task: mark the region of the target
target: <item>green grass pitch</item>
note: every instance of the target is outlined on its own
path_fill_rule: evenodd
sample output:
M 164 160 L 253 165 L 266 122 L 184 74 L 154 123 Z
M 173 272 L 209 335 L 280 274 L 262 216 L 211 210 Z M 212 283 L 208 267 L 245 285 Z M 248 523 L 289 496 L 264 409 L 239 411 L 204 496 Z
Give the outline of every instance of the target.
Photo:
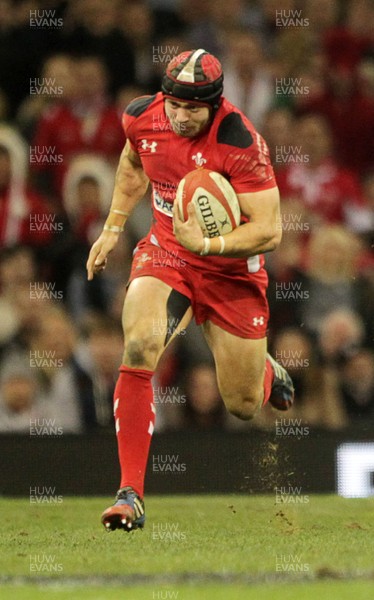
M 29 499 L 0 499 L 2 530 L 0 538 L 0 596 L 2 600 L 66 599 L 184 600 L 266 600 L 271 597 L 280 600 L 347 600 L 353 597 L 358 600 L 372 600 L 374 596 L 374 499 L 345 499 L 334 496 L 308 496 L 299 504 L 276 504 L 274 496 L 213 496 L 151 496 L 146 498 L 147 521 L 144 530 L 128 534 L 121 531 L 106 532 L 99 522 L 101 511 L 112 503 L 112 498 L 61 498 L 59 503 L 30 504 Z

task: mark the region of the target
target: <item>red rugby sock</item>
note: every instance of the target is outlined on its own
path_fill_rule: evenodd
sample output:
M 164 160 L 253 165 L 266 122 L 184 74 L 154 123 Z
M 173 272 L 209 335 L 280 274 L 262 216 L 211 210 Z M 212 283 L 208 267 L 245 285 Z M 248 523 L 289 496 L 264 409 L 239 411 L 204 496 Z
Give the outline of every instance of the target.
M 114 395 L 114 411 L 121 475 L 120 487 L 131 486 L 141 498 L 144 493 L 144 480 L 151 439 L 154 428 L 155 410 L 153 403 L 153 391 L 151 380 L 153 371 L 129 368 L 122 364 Z
M 264 395 L 263 406 L 268 402 L 271 392 L 272 385 L 274 378 L 274 372 L 271 364 L 269 360 L 267 359 L 266 358 L 265 370 L 264 381 L 263 385 L 264 389 Z

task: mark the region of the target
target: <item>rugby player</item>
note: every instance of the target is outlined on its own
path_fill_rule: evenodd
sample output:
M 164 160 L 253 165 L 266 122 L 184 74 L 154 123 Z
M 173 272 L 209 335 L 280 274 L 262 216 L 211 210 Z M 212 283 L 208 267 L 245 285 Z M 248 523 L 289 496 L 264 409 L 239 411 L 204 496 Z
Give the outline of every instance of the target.
M 293 402 L 294 390 L 289 374 L 267 353 L 266 330 L 269 316 L 266 295 L 267 281 L 263 253 L 273 251 L 281 241 L 279 195 L 266 144 L 245 115 L 223 97 L 223 74 L 221 65 L 217 58 L 203 49 L 184 52 L 171 60 L 164 75 L 160 93 L 134 99 L 125 110 L 123 121 L 126 143 L 119 162 L 111 207 L 101 235 L 93 245 L 87 262 L 88 280 L 105 268 L 108 255 L 114 247 L 129 215 L 146 192 L 150 180 L 152 187 L 153 222 L 150 233 L 136 246 L 123 314 L 125 345 L 123 359 L 114 395 L 114 413 L 122 480 L 114 504 L 103 512 L 102 522 L 107 529 L 133 530 L 144 525 L 144 479 L 155 416 L 151 380 L 164 349 L 188 324 L 193 317 L 202 326 L 205 337 L 214 357 L 220 393 L 228 411 L 241 419 L 250 420 L 268 400 L 278 410 L 287 410 Z M 222 238 L 205 239 L 191 202 L 188 206 L 188 221 L 182 222 L 173 204 L 178 183 L 189 172 L 202 166 L 219 172 L 230 181 L 239 199 L 242 215 L 242 224 Z M 155 323 L 166 323 L 165 331 L 155 331 Z M 164 260 L 169 253 L 171 261 Z

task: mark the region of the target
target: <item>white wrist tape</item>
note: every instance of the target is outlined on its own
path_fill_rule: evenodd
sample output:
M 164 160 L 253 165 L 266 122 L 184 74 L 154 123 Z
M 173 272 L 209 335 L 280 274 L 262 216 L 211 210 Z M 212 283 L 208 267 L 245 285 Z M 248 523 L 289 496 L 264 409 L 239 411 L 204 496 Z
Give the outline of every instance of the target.
M 210 248 L 211 243 L 210 238 L 204 237 L 204 245 L 202 250 L 200 253 L 201 257 L 202 256 L 208 255 Z
M 106 231 L 108 231 L 116 233 L 120 233 L 124 231 L 124 227 L 122 226 L 117 226 L 113 225 L 113 226 L 108 225 L 104 225 L 103 229 Z
M 110 212 L 112 212 L 119 215 L 129 217 L 129 213 L 118 209 L 110 209 Z
M 224 252 L 225 246 L 225 242 L 224 237 L 220 235 L 219 237 L 220 245 L 219 255 L 222 255 Z

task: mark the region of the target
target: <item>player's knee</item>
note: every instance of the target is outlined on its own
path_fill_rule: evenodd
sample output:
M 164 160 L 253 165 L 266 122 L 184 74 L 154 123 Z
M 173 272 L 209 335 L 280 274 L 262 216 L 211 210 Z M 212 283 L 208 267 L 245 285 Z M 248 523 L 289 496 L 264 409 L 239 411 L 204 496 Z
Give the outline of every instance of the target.
M 125 345 L 123 361 L 126 366 L 134 368 L 145 368 L 153 371 L 157 367 L 157 362 L 160 349 L 152 336 L 139 338 L 131 337 L 125 341 Z
M 224 399 L 227 410 L 236 417 L 242 420 L 250 420 L 254 417 L 261 405 L 262 401 L 262 391 L 258 392 L 254 390 L 248 392 L 248 391 L 241 393 L 240 392 L 227 394 Z

